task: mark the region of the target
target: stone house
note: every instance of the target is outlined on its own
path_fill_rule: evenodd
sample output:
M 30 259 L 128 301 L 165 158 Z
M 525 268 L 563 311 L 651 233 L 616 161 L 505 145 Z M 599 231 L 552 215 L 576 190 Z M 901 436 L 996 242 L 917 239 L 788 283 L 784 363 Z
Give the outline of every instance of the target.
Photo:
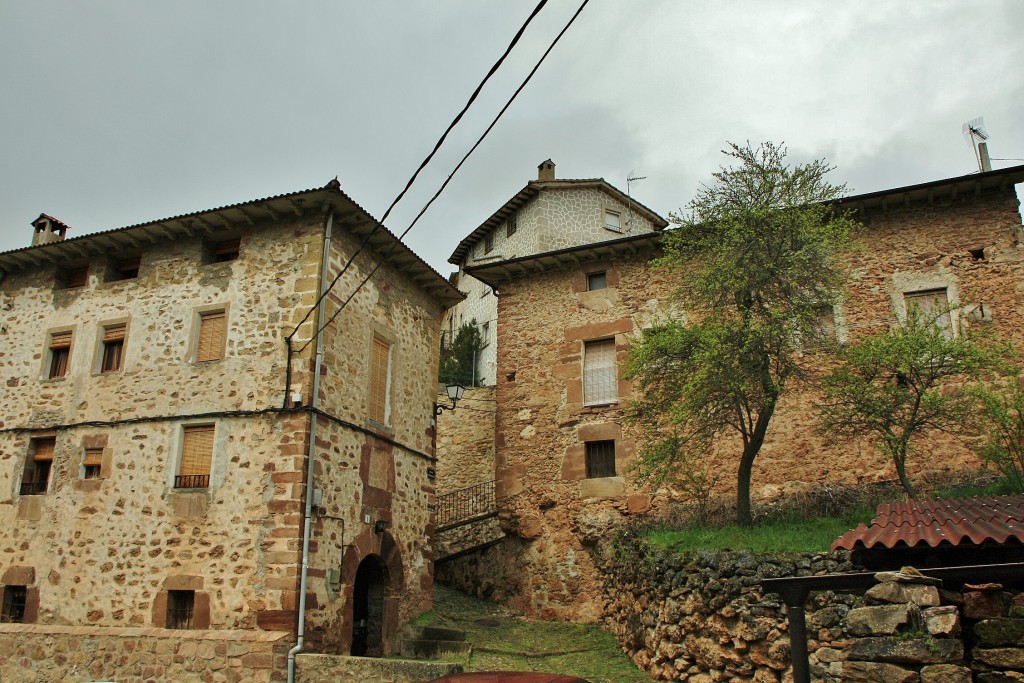
M 483 265 L 514 260 L 535 254 L 663 230 L 668 224 L 666 220 L 602 179 L 556 179 L 554 163 L 549 159 L 538 165 L 538 180 L 531 181 L 460 242 L 448 261 L 459 268 L 450 279 L 467 297 L 446 312 L 442 326 L 445 340 L 451 340 L 463 324 L 476 319 L 481 333 L 483 346 L 477 358 L 475 376 L 470 381 L 475 385 L 493 386 L 496 382 L 499 339 L 497 298 L 493 287 L 468 274 L 467 269 Z
M 430 606 L 432 578 L 433 421 L 440 313 L 462 295 L 344 193 L 335 179 L 326 186 L 71 238 L 66 225 L 44 213 L 35 222 L 32 246 L 0 254 L 0 557 L 3 610 L 2 638 L 19 638 L 17 626 L 38 633 L 87 627 L 97 640 L 145 628 L 145 636 L 191 638 L 183 629 L 235 632 L 231 642 L 259 641 L 258 632 L 274 632 L 291 647 L 301 633 L 308 651 L 375 655 L 391 652 L 401 625 Z
M 623 519 L 666 504 L 667 492 L 654 496 L 636 482 L 637 436 L 623 418 L 623 409 L 632 393 L 621 371 L 630 339 L 655 319 L 673 312 L 668 296 L 674 284 L 649 264 L 659 250 L 660 232 L 643 231 L 609 240 L 553 245 L 546 251 L 464 266 L 464 273 L 501 293 L 497 300 L 499 326 L 494 418 L 497 504 L 508 538 L 500 544 L 438 564 L 436 578 L 546 617 L 597 620 L 601 611 L 601 586 L 592 553 Z M 908 305 L 956 305 L 948 325 L 953 335 L 964 325 L 986 325 L 999 337 L 1024 345 L 1024 245 L 1014 185 L 1024 181 L 1024 165 L 845 198 L 840 206 L 853 211 L 866 228 L 849 254 L 849 295 L 844 305 L 823 312 L 841 341 L 882 328 L 905 315 Z M 795 386 L 781 401 L 752 475 L 754 499 L 775 500 L 817 482 L 864 482 L 892 479 L 895 473 L 866 440 L 834 446 L 817 433 L 812 386 Z M 938 477 L 979 464 L 960 439 L 938 435 L 930 445 L 930 456 L 912 462 L 913 475 Z M 720 475 L 719 492 L 729 494 L 735 488 L 735 444 L 724 438 L 708 466 Z

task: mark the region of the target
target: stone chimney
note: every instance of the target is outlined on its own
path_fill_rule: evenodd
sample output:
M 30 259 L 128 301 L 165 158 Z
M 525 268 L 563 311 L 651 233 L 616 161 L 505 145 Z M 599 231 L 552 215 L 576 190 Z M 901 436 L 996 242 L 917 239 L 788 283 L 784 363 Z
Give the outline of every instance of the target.
M 56 219 L 45 214 L 41 214 L 38 218 L 32 222 L 34 229 L 32 242 L 32 246 L 35 246 L 57 242 L 64 241 L 68 226 Z
M 555 181 L 555 164 L 550 158 L 540 164 L 538 167 L 538 181 Z

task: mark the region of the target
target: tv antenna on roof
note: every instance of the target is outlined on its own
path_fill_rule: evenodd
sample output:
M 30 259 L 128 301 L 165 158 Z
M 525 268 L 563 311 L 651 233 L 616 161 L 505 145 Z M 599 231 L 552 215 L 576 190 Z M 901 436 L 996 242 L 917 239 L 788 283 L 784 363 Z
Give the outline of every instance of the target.
M 645 180 L 647 176 L 636 176 L 635 171 L 631 170 L 627 175 L 626 181 L 627 183 L 627 211 L 626 231 L 627 233 L 631 231 L 633 218 L 632 214 L 631 199 L 631 183 Z
M 962 131 L 965 139 L 971 146 L 978 164 L 979 171 L 984 172 L 991 170 L 991 165 L 986 140 L 990 137 L 984 127 L 983 117 L 978 117 L 964 123 L 962 127 Z

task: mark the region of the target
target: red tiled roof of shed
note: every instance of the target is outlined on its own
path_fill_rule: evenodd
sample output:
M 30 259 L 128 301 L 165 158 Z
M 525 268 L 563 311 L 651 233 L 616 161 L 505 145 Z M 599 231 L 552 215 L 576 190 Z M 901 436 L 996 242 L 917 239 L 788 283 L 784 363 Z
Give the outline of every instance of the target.
M 887 548 L 924 546 L 937 547 L 943 544 L 954 546 L 979 546 L 985 543 L 1009 544 L 1024 544 L 1024 495 L 907 501 L 879 505 L 875 518 L 870 525 L 862 524 L 838 538 L 832 545 L 832 549 L 868 549 L 880 546 Z

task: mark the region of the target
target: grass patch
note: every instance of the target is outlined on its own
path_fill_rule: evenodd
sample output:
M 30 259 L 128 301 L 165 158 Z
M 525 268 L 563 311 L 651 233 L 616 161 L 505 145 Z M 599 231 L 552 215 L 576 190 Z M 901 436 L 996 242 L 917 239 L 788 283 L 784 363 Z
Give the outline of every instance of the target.
M 976 483 L 971 482 L 940 489 L 929 497 L 936 498 L 962 498 L 980 496 L 1005 495 L 1013 495 L 1021 492 L 1015 490 L 1011 482 L 1006 478 L 1000 478 L 987 482 Z
M 685 549 L 747 549 L 757 552 L 773 553 L 784 552 L 828 552 L 834 540 L 859 524 L 869 522 L 874 516 L 874 508 L 864 508 L 838 517 L 821 517 L 810 520 L 778 519 L 750 528 L 746 528 L 733 525 L 716 528 L 700 527 L 691 527 L 675 530 L 657 530 L 649 532 L 648 537 L 653 544 L 662 548 Z
M 633 664 L 621 649 L 613 636 L 596 626 L 526 619 L 508 608 L 468 596 L 456 590 L 434 584 L 434 609 L 414 620 L 415 625 L 432 625 L 462 630 L 474 647 L 468 661 L 463 662 L 466 671 L 533 671 L 574 675 L 595 683 L 649 683 L 649 678 Z

